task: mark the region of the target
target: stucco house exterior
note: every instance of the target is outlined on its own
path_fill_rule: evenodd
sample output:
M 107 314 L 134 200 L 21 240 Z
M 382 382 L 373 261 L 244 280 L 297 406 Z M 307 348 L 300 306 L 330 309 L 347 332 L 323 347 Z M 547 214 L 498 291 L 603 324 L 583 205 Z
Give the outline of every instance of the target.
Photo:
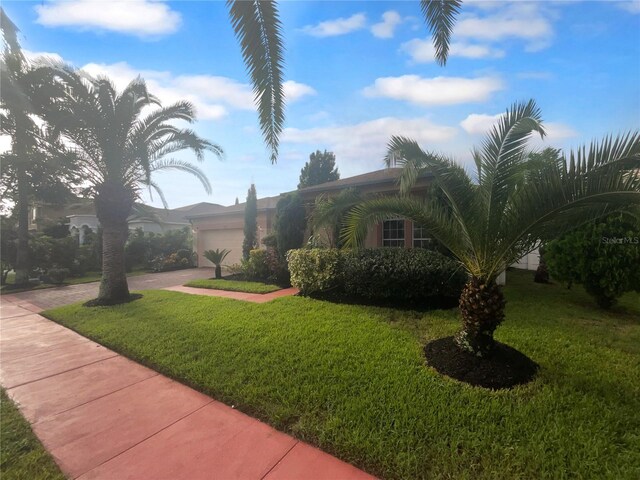
M 228 265 L 240 263 L 242 256 L 242 245 L 244 237 L 244 215 L 245 203 L 225 207 L 218 205 L 203 209 L 200 213 L 186 215 L 187 220 L 191 223 L 194 240 L 194 251 L 198 254 L 198 267 L 209 267 L 213 265 L 204 257 L 203 252 L 212 249 L 229 249 L 230 253 L 224 262 Z M 305 188 L 298 190 L 310 213 L 318 195 L 334 196 L 348 188 L 354 188 L 364 195 L 393 195 L 399 192 L 398 181 L 402 168 L 388 168 Z M 366 248 L 390 247 L 413 248 L 424 247 L 430 240 L 427 231 L 407 219 L 400 218 L 386 220 L 369 229 L 365 242 Z M 272 232 L 277 203 L 287 192 L 277 196 L 257 199 L 258 244 L 262 247 L 261 240 Z M 539 262 L 539 252 L 535 251 L 514 264 L 513 267 L 535 270 Z M 426 173 L 418 179 L 412 193 L 418 195 L 425 193 L 433 177 Z
M 203 255 L 204 250 L 225 248 L 232 251 L 225 260 L 229 265 L 241 262 L 242 252 L 245 202 L 240 204 L 213 209 L 205 213 L 187 216 L 193 226 L 194 240 L 194 249 L 198 255 L 198 266 L 203 267 L 212 265 Z M 398 180 L 401 168 L 389 168 L 297 190 L 310 211 L 318 195 L 333 196 L 348 188 L 356 188 L 364 195 L 378 194 L 382 195 L 398 193 Z M 409 248 L 422 246 L 428 239 L 424 230 L 414 225 L 410 220 L 400 219 L 393 219 L 381 223 L 370 229 L 364 244 L 369 248 L 388 246 Z M 276 196 L 259 199 L 257 205 L 258 241 L 272 233 L 277 201 L 286 193 Z M 417 194 L 425 191 L 431 180 L 430 176 L 426 175 L 419 179 L 413 192 Z

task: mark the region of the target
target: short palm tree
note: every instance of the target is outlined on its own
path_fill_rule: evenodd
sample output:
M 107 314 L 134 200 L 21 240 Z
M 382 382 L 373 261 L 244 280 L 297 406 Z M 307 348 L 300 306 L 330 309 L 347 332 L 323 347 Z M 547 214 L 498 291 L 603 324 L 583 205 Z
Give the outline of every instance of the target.
M 65 96 L 51 102 L 46 111 L 45 117 L 63 139 L 74 148 L 78 156 L 78 166 L 86 183 L 88 192 L 94 199 L 96 214 L 103 230 L 103 269 L 97 304 L 113 304 L 127 301 L 130 297 L 125 273 L 124 246 L 128 236 L 127 220 L 143 185 L 159 193 L 164 202 L 162 193 L 152 178 L 153 171 L 172 169 L 187 172 L 199 179 L 208 193 L 212 190 L 206 176 L 197 166 L 185 161 L 169 158 L 173 153 L 191 149 L 198 161 L 203 161 L 205 150 L 222 156 L 221 147 L 201 138 L 193 130 L 178 128 L 170 122 L 177 120 L 193 122 L 196 115 L 190 102 L 181 102 L 162 108 L 159 101 L 147 91 L 146 83 L 140 78 L 134 79 L 122 92 L 118 92 L 112 82 L 106 77 L 94 78 L 65 66 L 57 66 L 57 77 L 67 90 Z
M 469 274 L 469 280 L 461 295 L 459 304 L 463 326 L 455 340 L 459 347 L 478 356 L 490 354 L 494 345 L 493 333 L 504 317 L 505 300 L 495 278 L 508 266 L 538 246 L 540 242 L 618 208 L 640 203 L 640 134 L 636 132 L 596 142 L 554 162 L 536 162 L 537 169 L 532 171 L 525 150 L 528 138 L 535 132 L 544 135 L 540 112 L 534 101 L 513 105 L 501 118 L 484 141 L 481 148 L 473 152 L 476 166 L 475 182 L 460 165 L 443 156 L 423 151 L 415 141 L 400 136 L 391 139 L 386 160 L 402 165 L 401 190 L 405 195 L 366 201 L 352 210 L 346 222 L 345 239 L 350 246 L 361 245 L 369 226 L 389 217 L 404 216 L 427 228 L 432 236 L 447 247 Z M 418 176 L 425 169 L 433 174 L 436 185 L 444 195 L 444 202 L 430 202 L 407 195 Z
M 215 265 L 215 278 L 222 278 L 221 269 L 222 263 L 227 256 L 230 252 L 230 250 L 224 249 L 221 250 L 218 249 L 214 250 L 207 250 L 203 252 L 204 257 Z
M 324 231 L 331 248 L 341 247 L 342 243 L 340 236 L 340 230 L 346 216 L 351 209 L 362 201 L 362 196 L 357 189 L 349 188 L 332 197 L 321 195 L 316 198 L 315 203 L 310 219 L 311 225 L 315 232 Z

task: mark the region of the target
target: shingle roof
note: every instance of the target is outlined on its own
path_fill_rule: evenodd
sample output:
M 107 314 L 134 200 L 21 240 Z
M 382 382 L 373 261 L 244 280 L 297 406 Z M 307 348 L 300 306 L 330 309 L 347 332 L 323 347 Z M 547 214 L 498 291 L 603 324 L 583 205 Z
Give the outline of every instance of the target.
M 201 218 L 205 217 L 222 215 L 226 215 L 238 213 L 243 213 L 245 208 L 246 202 L 235 205 L 213 209 L 197 214 L 191 214 L 187 215 L 187 219 Z M 257 207 L 258 211 L 265 210 L 275 209 L 278 201 L 284 194 L 275 196 L 262 198 L 257 200 Z
M 331 190 L 342 189 L 352 187 L 371 185 L 396 182 L 399 179 L 402 168 L 396 168 L 394 167 L 358 175 L 304 188 L 299 190 L 302 193 L 317 192 Z M 429 174 L 423 174 L 422 177 L 429 177 Z

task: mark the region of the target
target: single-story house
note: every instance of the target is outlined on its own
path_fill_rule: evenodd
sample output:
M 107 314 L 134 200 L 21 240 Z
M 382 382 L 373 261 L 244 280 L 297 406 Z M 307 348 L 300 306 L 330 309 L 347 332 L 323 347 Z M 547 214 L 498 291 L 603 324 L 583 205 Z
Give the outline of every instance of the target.
M 204 257 L 203 252 L 212 249 L 224 249 L 231 250 L 224 263 L 231 265 L 239 263 L 242 257 L 242 246 L 244 238 L 244 215 L 245 203 L 224 207 L 217 205 L 197 214 L 190 214 L 185 217 L 191 222 L 194 239 L 194 251 L 198 254 L 198 267 L 209 267 L 213 265 Z M 354 188 L 364 195 L 374 195 L 397 194 L 399 189 L 398 184 L 401 168 L 384 169 L 297 190 L 311 210 L 318 195 L 333 196 L 348 188 Z M 424 247 L 430 240 L 426 230 L 406 219 L 400 218 L 386 220 L 371 228 L 365 240 L 365 248 L 387 247 L 398 247 L 411 248 Z M 258 245 L 262 245 L 261 240 L 272 232 L 277 202 L 284 194 L 257 200 Z M 513 267 L 535 270 L 539 262 L 539 253 L 535 251 L 514 264 Z M 427 174 L 419 178 L 413 190 L 415 194 L 425 193 L 433 177 Z
M 242 245 L 244 237 L 244 216 L 245 202 L 237 205 L 213 209 L 205 213 L 187 216 L 193 225 L 194 239 L 194 249 L 198 255 L 198 266 L 203 267 L 212 265 L 202 254 L 205 250 L 226 248 L 232 252 L 225 258 L 228 265 L 239 263 L 242 257 Z M 298 191 L 307 205 L 311 206 L 319 195 L 333 196 L 348 188 L 355 188 L 363 194 L 394 194 L 398 192 L 398 179 L 401 171 L 399 167 L 385 169 L 304 188 Z M 394 219 L 385 221 L 371 229 L 365 241 L 365 246 L 370 248 L 386 246 L 395 247 L 419 247 L 429 240 L 424 230 L 414 225 L 410 220 Z M 258 241 L 272 233 L 277 201 L 285 194 L 259 199 L 257 205 Z M 425 191 L 430 181 L 430 176 L 425 175 L 419 179 L 414 189 L 415 193 Z

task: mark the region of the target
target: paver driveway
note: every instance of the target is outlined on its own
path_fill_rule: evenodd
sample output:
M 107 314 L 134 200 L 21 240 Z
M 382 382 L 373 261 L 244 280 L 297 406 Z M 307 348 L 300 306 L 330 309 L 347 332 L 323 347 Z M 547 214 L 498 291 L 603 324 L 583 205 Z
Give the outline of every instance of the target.
M 3 299 L 14 302 L 27 302 L 43 309 L 47 309 L 91 299 L 98 296 L 99 281 L 85 284 L 72 285 L 12 294 L 2 295 Z M 214 268 L 199 268 L 134 276 L 127 278 L 130 291 L 138 290 L 161 289 L 181 285 L 193 280 L 213 277 L 215 272 Z

